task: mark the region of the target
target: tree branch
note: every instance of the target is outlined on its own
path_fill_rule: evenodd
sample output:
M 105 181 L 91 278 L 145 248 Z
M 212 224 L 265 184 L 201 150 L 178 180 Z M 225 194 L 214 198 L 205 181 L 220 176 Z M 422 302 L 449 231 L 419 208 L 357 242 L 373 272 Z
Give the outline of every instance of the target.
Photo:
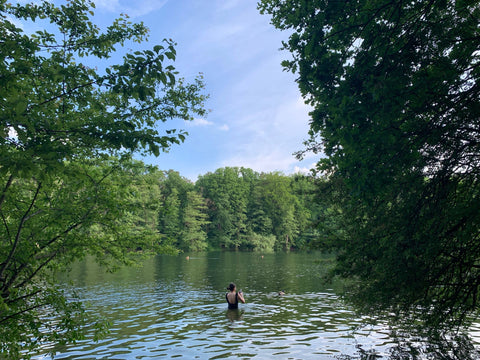
M 40 264 L 36 270 L 26 278 L 19 284 L 14 287 L 15 288 L 21 288 L 23 287 L 35 277 L 42 268 L 43 268 L 49 263 L 53 260 L 58 253 L 58 251 L 54 251 L 54 252 L 48 256 L 47 260 Z M 10 287 L 11 283 L 11 281 L 9 284 Z
M 0 270 L 0 278 L 2 278 L 5 270 L 9 265 L 16 251 L 16 249 L 20 240 L 20 236 L 23 228 L 23 224 L 30 218 L 29 214 L 33 207 L 35 203 L 43 183 L 38 183 L 38 185 L 34 195 L 30 204 L 19 223 L 17 233 L 15 237 L 15 240 L 8 256 L 6 260 Z
M 12 173 L 7 180 L 7 182 L 0 196 L 0 210 L 6 196 L 6 193 L 8 189 L 11 185 L 14 177 Z
M 5 317 L 1 318 L 0 319 L 0 323 L 4 322 L 10 319 L 18 316 L 25 313 L 33 310 L 47 305 L 46 303 L 44 304 L 38 304 L 27 308 L 23 310 Z
M 16 302 L 20 300 L 23 300 L 36 295 L 40 293 L 43 290 L 38 290 L 28 294 L 24 295 L 14 299 L 7 300 L 6 302 L 7 304 L 11 304 Z
M 3 213 L 4 212 L 0 210 L 0 213 L 4 226 L 8 239 L 10 243 L 11 245 L 12 243 L 10 230 L 5 217 Z
M 30 108 L 35 107 L 35 106 L 39 107 L 48 103 L 64 97 L 71 94 L 75 91 L 82 88 L 90 86 L 95 84 L 99 85 L 97 81 L 92 81 L 90 82 L 85 84 L 79 85 L 78 86 L 73 88 L 66 92 L 64 92 L 60 94 L 50 98 L 42 102 L 37 104 L 33 104 Z M 27 111 L 29 110 L 31 109 L 27 109 Z

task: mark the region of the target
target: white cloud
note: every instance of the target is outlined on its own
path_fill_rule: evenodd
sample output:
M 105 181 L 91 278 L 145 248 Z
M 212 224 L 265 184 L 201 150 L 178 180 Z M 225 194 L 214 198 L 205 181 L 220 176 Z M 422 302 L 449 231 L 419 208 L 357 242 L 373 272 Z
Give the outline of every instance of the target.
M 250 168 L 258 172 L 270 172 L 279 171 L 285 174 L 311 174 L 311 169 L 315 169 L 316 163 L 310 163 L 301 162 L 295 158 L 292 154 L 285 153 L 282 149 L 276 148 L 271 149 L 262 149 L 262 152 L 255 152 L 255 149 L 245 150 L 245 152 L 225 160 L 221 164 L 222 167 L 234 167 L 232 166 Z
M 309 114 L 310 108 L 304 104 L 302 99 L 298 97 L 292 97 L 290 101 L 288 98 L 283 99 L 279 98 L 276 102 L 264 105 L 266 107 L 257 112 L 249 114 L 236 122 L 240 132 L 244 133 L 243 139 L 248 142 L 257 147 L 262 143 L 281 148 L 290 147 L 292 151 L 291 152 L 299 150 L 302 146 L 302 140 L 307 137 L 309 126 Z
M 191 127 L 206 127 L 210 126 L 215 125 L 213 122 L 202 118 L 196 118 L 196 119 L 189 121 L 185 121 L 185 125 Z M 230 127 L 226 124 L 224 124 L 217 127 L 217 129 L 221 131 L 229 131 Z
M 259 172 L 271 172 L 276 171 L 289 172 L 291 167 L 296 161 L 293 156 L 287 156 L 278 149 L 264 149 L 260 152 L 256 149 L 245 149 L 245 152 L 223 161 L 222 165 L 223 167 L 230 166 L 244 167 L 252 169 Z
M 294 173 L 296 174 L 300 173 L 301 174 L 307 175 L 311 173 L 311 170 L 315 168 L 316 164 L 317 163 L 313 163 L 308 166 L 304 167 L 296 166 L 294 166 Z
M 120 5 L 119 0 L 96 0 L 94 1 L 96 8 L 97 8 L 106 10 L 112 12 L 118 12 L 119 8 L 120 10 Z
M 186 121 L 185 123 L 190 126 L 208 126 L 213 125 L 213 123 L 205 119 L 201 118 L 197 118 L 191 121 Z
M 226 157 L 222 162 L 222 166 L 242 166 L 251 168 L 257 171 L 281 171 L 287 173 L 296 172 L 302 166 L 309 166 L 301 164 L 295 157 L 293 153 L 303 148 L 302 140 L 307 138 L 310 107 L 304 104 L 303 99 L 298 96 L 287 96 L 284 100 L 280 99 L 265 106 L 265 108 L 245 115 L 237 120 L 233 119 L 230 123 L 232 130 L 225 149 Z M 310 171 L 306 167 L 305 172 Z

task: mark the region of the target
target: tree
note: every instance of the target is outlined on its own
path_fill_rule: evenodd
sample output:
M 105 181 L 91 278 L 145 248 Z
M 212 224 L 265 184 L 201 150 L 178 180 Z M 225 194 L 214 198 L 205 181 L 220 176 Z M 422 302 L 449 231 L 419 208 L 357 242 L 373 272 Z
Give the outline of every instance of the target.
M 125 171 L 126 182 L 131 188 L 129 199 L 130 205 L 129 218 L 134 228 L 144 230 L 155 233 L 155 237 L 152 241 L 159 242 L 158 229 L 158 215 L 160 206 L 159 201 L 161 184 L 165 174 L 153 166 L 147 166 L 140 161 L 133 161 L 129 167 L 128 171 Z
M 251 248 L 254 251 L 266 253 L 275 251 L 274 250 L 276 239 L 275 235 L 271 234 L 267 235 L 264 235 L 253 232 L 248 234 L 248 241 L 247 246 Z
M 180 202 L 177 188 L 173 188 L 171 193 L 167 195 L 162 204 L 159 211 L 159 228 L 160 232 L 164 235 L 165 239 L 163 241 L 164 244 L 174 246 L 177 242 L 178 234 L 180 234 L 181 229 L 180 206 Z
M 159 220 L 159 224 L 158 229 L 163 236 L 162 243 L 167 246 L 174 247 L 179 246 L 181 241 L 181 236 L 183 229 L 183 215 L 188 204 L 188 198 L 187 193 L 194 190 L 194 184 L 187 179 L 182 177 L 177 171 L 169 170 L 166 174 L 166 178 L 161 185 L 161 192 L 159 212 L 158 214 Z
M 316 192 L 315 177 L 296 174 L 291 179 L 291 190 L 297 199 L 295 209 L 295 218 L 298 225 L 299 236 L 296 241 L 296 246 L 302 249 L 306 249 L 310 247 L 311 243 L 319 234 L 314 225 L 317 222 L 320 215 L 323 204 L 318 201 L 318 197 L 316 197 Z
M 172 129 L 162 134 L 157 123 L 177 118 L 187 120 L 204 115 L 201 78 L 189 85 L 179 78 L 171 62 L 175 60 L 174 45 L 170 40 L 149 50 L 126 53 L 119 64 L 112 64 L 111 55 L 128 41 L 143 42 L 149 30 L 142 24 L 131 24 L 125 15 L 116 20 L 103 33 L 92 21 L 94 2 L 73 0 L 59 7 L 49 2 L 13 5 L 0 1 L 0 220 L 0 351 L 3 357 L 18 357 L 21 349 L 33 349 L 45 341 L 66 342 L 81 338 L 82 311 L 78 302 L 65 300 L 65 296 L 48 282 L 52 269 L 63 268 L 76 259 L 92 253 L 102 263 L 109 264 L 111 259 L 127 263 L 132 252 L 139 248 L 145 251 L 156 250 L 158 237 L 153 226 L 138 228 L 139 214 L 132 210 L 132 194 L 139 189 L 138 184 L 132 187 L 132 174 L 136 166 L 130 164 L 128 158 L 131 153 L 156 154 L 183 140 L 186 134 Z M 46 29 L 30 35 L 14 24 L 25 24 L 38 20 Z M 42 315 L 50 311 L 59 312 L 59 320 L 50 322 Z M 80 61 L 96 64 L 96 68 L 89 67 Z M 142 219 L 150 223 L 150 215 Z
M 187 202 L 183 216 L 183 224 L 180 241 L 180 246 L 183 250 L 196 252 L 205 250 L 207 247 L 207 234 L 204 228 L 209 222 L 207 219 L 205 199 L 203 199 L 201 195 L 194 191 L 189 191 L 187 194 Z
M 318 169 L 328 175 L 338 196 L 344 230 L 335 245 L 339 253 L 337 272 L 344 276 L 360 280 L 353 297 L 364 307 L 412 312 L 422 309 L 418 315 L 435 324 L 450 320 L 462 322 L 468 313 L 479 311 L 480 214 L 478 205 L 480 158 L 480 51 L 478 20 L 480 16 L 479 2 L 444 0 L 397 2 L 364 0 L 355 2 L 262 0 L 259 4 L 260 12 L 272 14 L 272 23 L 278 28 L 293 31 L 284 46 L 294 58 L 283 62 L 285 68 L 298 74 L 298 85 L 307 102 L 313 107 L 308 150 L 323 151 L 326 157 L 318 162 Z
M 139 224 L 135 213 L 142 209 L 137 200 L 132 203 L 132 194 L 139 190 L 131 174 L 138 170 L 138 164 L 126 161 L 94 159 L 66 163 L 53 174 L 44 174 L 41 179 L 14 179 L 9 187 L 8 196 L 1 209 L 2 225 L 0 232 L 2 241 L 0 249 L 1 258 L 0 319 L 0 340 L 2 356 L 17 358 L 21 349 L 31 350 L 48 340 L 62 343 L 76 340 L 81 333 L 79 327 L 87 321 L 79 301 L 66 301 L 66 297 L 75 298 L 52 283 L 52 272 L 63 270 L 75 260 L 80 260 L 87 255 L 95 257 L 98 262 L 113 270 L 119 263 L 130 263 L 137 258 L 133 252 L 138 249 L 159 252 L 159 234 L 153 229 Z M 59 318 L 52 318 L 49 313 L 56 313 Z
M 221 246 L 228 248 L 239 249 L 245 241 L 247 223 L 247 210 L 253 174 L 246 169 L 233 167 L 219 168 L 213 173 L 209 173 L 199 178 L 196 185 L 199 189 L 204 197 L 209 200 L 209 210 L 211 224 L 209 234 L 213 241 Z
M 277 239 L 275 246 L 276 249 L 280 249 L 289 250 L 295 246 L 295 240 L 299 233 L 298 221 L 295 217 L 295 210 L 298 205 L 298 199 L 293 193 L 291 186 L 291 178 L 279 173 L 270 173 L 261 175 L 261 190 L 265 212 L 272 222 L 272 230 Z

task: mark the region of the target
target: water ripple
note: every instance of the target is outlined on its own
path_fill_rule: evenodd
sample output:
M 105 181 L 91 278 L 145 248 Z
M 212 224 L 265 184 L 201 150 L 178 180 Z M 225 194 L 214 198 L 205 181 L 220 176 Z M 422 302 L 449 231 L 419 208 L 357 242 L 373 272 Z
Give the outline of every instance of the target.
M 261 284 L 246 290 L 247 304 L 242 304 L 239 310 L 227 310 L 223 292 L 216 287 L 208 284 L 201 288 L 199 284 L 205 284 L 205 275 L 199 276 L 200 282 L 192 285 L 185 279 L 194 276 L 196 272 L 181 274 L 139 281 L 138 274 L 128 281 L 107 281 L 103 279 L 100 283 L 78 286 L 78 290 L 91 305 L 89 311 L 107 318 L 112 325 L 110 334 L 104 339 L 94 344 L 90 338 L 67 347 L 56 347 L 56 359 L 158 359 L 162 358 L 199 359 L 301 359 L 306 360 L 361 359 L 361 351 L 375 351 L 379 359 L 386 358 L 391 351 L 392 343 L 389 327 L 384 324 L 366 326 L 341 300 L 336 294 L 323 289 L 302 291 L 296 289 L 281 296 L 272 291 L 262 291 L 266 287 Z M 470 332 L 480 339 L 480 325 L 476 324 Z M 34 359 L 43 359 L 46 355 L 39 355 Z M 259 268 L 264 274 L 267 269 Z M 306 271 L 302 277 L 312 272 Z M 45 352 L 50 349 L 47 344 Z M 166 276 L 172 272 L 165 272 Z

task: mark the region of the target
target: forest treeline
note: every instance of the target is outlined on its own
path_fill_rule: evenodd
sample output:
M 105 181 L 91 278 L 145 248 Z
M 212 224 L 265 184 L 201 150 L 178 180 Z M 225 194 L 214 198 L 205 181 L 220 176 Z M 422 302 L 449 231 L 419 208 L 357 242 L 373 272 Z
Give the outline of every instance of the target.
M 164 171 L 153 168 L 143 174 L 142 186 L 137 189 L 136 201 L 143 202 L 137 208 L 138 225 L 145 225 L 158 232 L 160 243 L 164 249 L 191 251 L 199 251 L 219 249 L 260 251 L 267 252 L 282 250 L 305 249 L 318 237 L 318 229 L 311 225 L 319 215 L 320 207 L 314 200 L 315 192 L 314 178 L 298 174 L 288 176 L 279 172 L 259 173 L 248 168 L 226 167 L 203 175 L 194 183 L 172 170 Z

